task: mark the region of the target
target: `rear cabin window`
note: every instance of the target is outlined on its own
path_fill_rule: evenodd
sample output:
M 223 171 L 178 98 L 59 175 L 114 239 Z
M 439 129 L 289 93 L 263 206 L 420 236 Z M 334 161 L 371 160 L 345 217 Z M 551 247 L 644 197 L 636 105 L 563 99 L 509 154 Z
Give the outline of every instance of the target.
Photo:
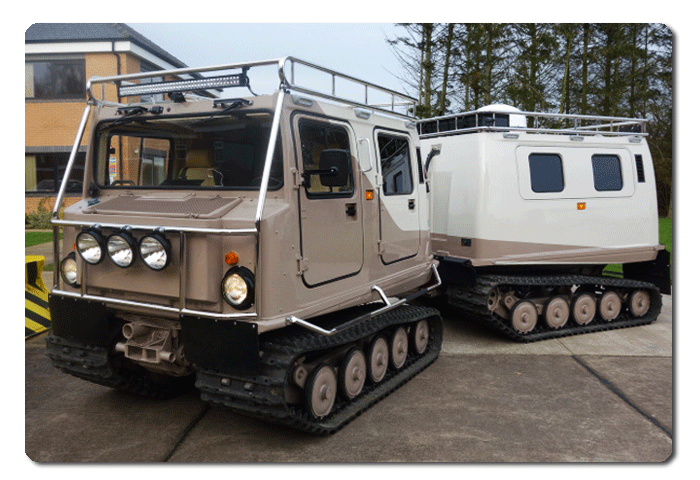
M 413 183 L 411 171 L 409 142 L 406 138 L 383 134 L 378 134 L 377 140 L 380 154 L 382 175 L 383 175 L 383 193 L 386 195 L 398 195 L 411 194 L 413 191 Z
M 548 154 L 534 153 L 529 155 L 529 160 L 531 187 L 534 192 L 540 193 L 561 192 L 564 188 L 564 182 L 562 160 L 560 156 L 556 154 Z
M 597 191 L 618 191 L 623 189 L 622 177 L 620 161 L 619 157 L 615 155 L 592 155 L 592 164 L 594 179 L 594 186 Z

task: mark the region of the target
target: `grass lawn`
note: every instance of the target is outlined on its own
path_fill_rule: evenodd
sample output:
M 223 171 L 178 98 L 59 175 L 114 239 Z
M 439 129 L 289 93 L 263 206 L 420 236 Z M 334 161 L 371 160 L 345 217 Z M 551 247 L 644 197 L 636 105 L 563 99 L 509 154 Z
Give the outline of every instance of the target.
M 660 243 L 665 245 L 667 250 L 672 253 L 672 218 L 659 218 L 659 227 Z
M 27 247 L 44 243 L 51 242 L 53 238 L 53 233 L 50 231 L 41 231 L 25 230 L 25 247 Z

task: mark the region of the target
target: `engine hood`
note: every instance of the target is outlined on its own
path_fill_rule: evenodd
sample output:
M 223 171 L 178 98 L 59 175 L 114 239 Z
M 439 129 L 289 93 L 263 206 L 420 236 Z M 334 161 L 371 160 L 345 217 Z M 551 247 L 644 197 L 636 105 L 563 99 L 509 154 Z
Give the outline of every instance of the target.
M 132 193 L 108 198 L 86 208 L 82 213 L 104 215 L 152 216 L 174 218 L 187 218 L 210 219 L 220 218 L 242 203 L 242 197 L 222 197 L 218 195 L 204 195 L 187 192 L 159 192 L 141 195 L 137 195 Z

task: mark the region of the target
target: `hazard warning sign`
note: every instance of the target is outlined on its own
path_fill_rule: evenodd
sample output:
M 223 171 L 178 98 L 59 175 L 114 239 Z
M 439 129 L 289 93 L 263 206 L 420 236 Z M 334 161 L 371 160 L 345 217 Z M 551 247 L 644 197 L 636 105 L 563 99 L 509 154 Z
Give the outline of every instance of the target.
M 50 316 L 48 298 L 49 292 L 45 285 L 41 276 L 43 269 L 45 258 L 42 256 L 25 256 L 25 339 L 46 331 L 50 325 Z

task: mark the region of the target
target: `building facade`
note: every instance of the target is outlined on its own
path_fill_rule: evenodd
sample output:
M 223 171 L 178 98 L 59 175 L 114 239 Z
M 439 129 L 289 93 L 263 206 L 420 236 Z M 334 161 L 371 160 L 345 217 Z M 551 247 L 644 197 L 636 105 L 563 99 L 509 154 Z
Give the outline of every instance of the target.
M 86 104 L 85 86 L 88 79 L 94 76 L 108 76 L 187 67 L 186 65 L 125 24 L 114 23 L 74 24 L 33 24 L 25 33 L 25 213 L 36 212 L 39 207 L 52 210 Z M 66 207 L 81 197 L 87 138 L 83 138 L 66 191 L 65 202 Z M 118 101 L 116 89 L 106 88 L 105 100 Z

